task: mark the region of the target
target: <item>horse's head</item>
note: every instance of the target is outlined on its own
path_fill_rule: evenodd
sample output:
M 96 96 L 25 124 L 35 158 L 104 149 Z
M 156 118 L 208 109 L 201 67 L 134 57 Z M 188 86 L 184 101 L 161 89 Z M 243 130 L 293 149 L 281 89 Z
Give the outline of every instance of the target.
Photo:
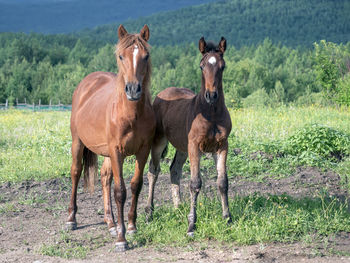
M 223 94 L 222 87 L 222 74 L 225 67 L 225 62 L 223 58 L 223 55 L 226 49 L 226 38 L 222 37 L 218 45 L 211 42 L 206 43 L 203 36 L 199 41 L 199 49 L 203 56 L 201 61 L 200 66 L 202 73 L 202 89 L 204 86 L 204 97 L 207 103 L 211 105 L 217 102 L 218 98 Z
M 118 29 L 118 34 L 119 40 L 116 51 L 116 54 L 119 72 L 123 76 L 125 85 L 124 89 L 128 100 L 132 101 L 136 101 L 140 99 L 143 92 L 147 87 L 143 87 L 148 84 L 151 69 L 149 57 L 148 43 L 147 43 L 150 34 L 148 26 L 144 25 L 139 34 L 129 34 L 121 24 Z

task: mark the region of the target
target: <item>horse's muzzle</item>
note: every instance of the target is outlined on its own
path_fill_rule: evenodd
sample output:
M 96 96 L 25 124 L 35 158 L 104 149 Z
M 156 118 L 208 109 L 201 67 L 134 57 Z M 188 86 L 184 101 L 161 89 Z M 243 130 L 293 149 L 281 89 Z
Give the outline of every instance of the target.
M 218 97 L 218 92 L 216 91 L 212 92 L 206 91 L 205 94 L 205 98 L 206 102 L 210 104 L 213 104 L 217 101 Z
M 140 99 L 141 98 L 142 90 L 141 85 L 138 83 L 127 83 L 125 87 L 125 89 L 126 95 L 128 100 L 132 101 L 136 101 Z

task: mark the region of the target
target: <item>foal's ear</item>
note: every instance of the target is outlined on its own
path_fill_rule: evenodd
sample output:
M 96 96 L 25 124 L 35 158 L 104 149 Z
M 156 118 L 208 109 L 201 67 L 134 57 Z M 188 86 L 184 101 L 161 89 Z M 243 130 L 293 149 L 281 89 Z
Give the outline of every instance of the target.
M 219 49 L 223 54 L 225 52 L 226 48 L 226 39 L 223 37 L 222 36 L 219 44 Z
M 143 25 L 145 26 L 141 29 L 140 34 L 140 36 L 146 41 L 150 40 L 149 39 L 150 34 L 149 29 L 147 25 Z
M 200 41 L 199 39 L 199 48 L 200 52 L 204 55 L 206 52 L 206 45 L 207 45 L 204 39 L 204 37 L 201 37 Z
M 125 37 L 128 33 L 127 31 L 122 24 L 121 24 L 118 29 L 118 36 L 119 40 L 120 40 Z

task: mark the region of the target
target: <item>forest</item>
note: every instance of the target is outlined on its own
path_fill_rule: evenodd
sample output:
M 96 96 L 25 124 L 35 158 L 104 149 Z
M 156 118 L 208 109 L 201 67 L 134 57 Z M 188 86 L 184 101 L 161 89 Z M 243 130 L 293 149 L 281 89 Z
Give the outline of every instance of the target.
M 163 12 L 147 17 L 127 21 L 123 23 L 129 32 L 136 32 L 145 24 L 149 25 L 151 32 L 151 56 L 153 68 L 151 92 L 153 96 L 168 86 L 186 87 L 198 92 L 200 85 L 200 74 L 199 63 L 201 56 L 197 48 L 199 37 L 204 36 L 206 40 L 219 40 L 222 35 L 227 39 L 228 48 L 225 54 L 226 68 L 224 74 L 224 85 L 227 106 L 236 108 L 257 105 L 273 106 L 285 104 L 350 104 L 350 44 L 349 40 L 350 22 L 347 16 L 350 12 L 350 3 L 344 0 L 336 1 L 325 0 L 319 1 L 287 1 L 227 0 L 189 7 L 174 11 Z M 7 99 L 12 105 L 16 100 L 47 104 L 48 102 L 70 104 L 73 90 L 84 76 L 95 71 L 118 71 L 114 55 L 117 34 L 116 29 L 119 24 L 115 23 L 73 33 L 47 35 L 40 33 L 0 33 L 0 104 Z
M 273 106 L 292 103 L 301 104 L 337 104 L 350 105 L 350 41 L 346 44 L 336 44 L 332 42 L 322 41 L 315 43 L 313 49 L 301 49 L 293 48 L 280 44 L 275 44 L 269 39 L 265 39 L 262 43 L 253 45 L 236 48 L 228 42 L 228 48 L 224 56 L 226 64 L 223 80 L 227 105 L 234 108 L 252 106 Z M 0 36 L 0 103 L 8 99 L 10 104 L 25 99 L 29 102 L 47 104 L 50 100 L 54 103 L 70 104 L 72 93 L 79 82 L 88 74 L 95 71 L 107 71 L 114 72 L 118 71 L 114 55 L 115 45 L 109 43 L 98 47 L 99 43 L 92 41 L 83 41 L 76 37 L 65 35 L 58 35 L 46 36 L 39 34 L 3 33 Z M 152 71 L 152 82 L 151 91 L 153 96 L 168 86 L 186 87 L 198 93 L 201 79 L 199 64 L 201 57 L 196 41 L 187 45 L 165 46 L 155 46 L 151 47 Z

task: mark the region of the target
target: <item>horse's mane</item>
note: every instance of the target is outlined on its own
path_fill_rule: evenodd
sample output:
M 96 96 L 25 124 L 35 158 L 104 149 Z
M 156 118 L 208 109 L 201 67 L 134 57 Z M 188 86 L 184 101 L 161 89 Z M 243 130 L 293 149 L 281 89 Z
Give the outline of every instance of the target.
M 149 53 L 150 45 L 139 35 L 141 34 L 129 34 L 127 33 L 122 39 L 118 41 L 117 46 L 116 44 L 115 54 L 117 61 L 118 65 L 120 63 L 119 54 L 124 50 L 132 45 L 136 44 L 141 49 L 145 50 Z M 151 102 L 151 97 L 149 89 L 149 87 L 151 76 L 151 60 L 150 56 L 147 62 L 147 71 L 143 81 L 143 88 L 145 88 L 146 99 L 147 97 Z
M 211 41 L 207 42 L 206 48 L 204 49 L 206 49 L 206 53 L 209 52 L 217 52 L 219 51 L 218 46 L 218 45 Z

